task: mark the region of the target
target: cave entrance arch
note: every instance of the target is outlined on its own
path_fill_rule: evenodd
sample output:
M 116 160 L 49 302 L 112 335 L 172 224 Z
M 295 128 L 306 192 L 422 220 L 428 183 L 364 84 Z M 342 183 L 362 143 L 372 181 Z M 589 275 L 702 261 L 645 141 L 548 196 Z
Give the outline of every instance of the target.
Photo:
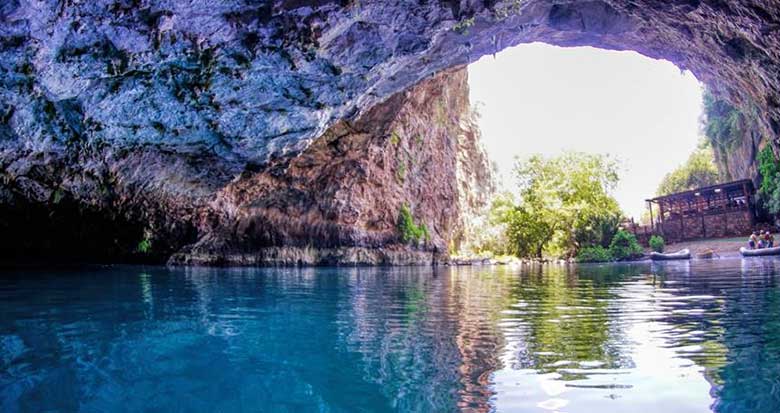
M 161 4 L 144 0 L 95 5 L 91 2 L 50 2 L 32 11 L 25 2 L 9 1 L 0 6 L 0 151 L 3 176 L 1 209 L 7 210 L 5 228 L 17 228 L 6 237 L 36 244 L 50 236 L 51 211 L 74 211 L 63 216 L 70 222 L 88 212 L 122 224 L 95 245 L 116 245 L 136 251 L 148 243 L 168 253 L 197 251 L 218 261 L 233 252 L 251 251 L 261 262 L 309 261 L 311 245 L 328 251 L 312 262 L 337 262 L 345 258 L 368 263 L 393 261 L 387 255 L 360 255 L 400 240 L 396 220 L 404 203 L 409 205 L 415 237 L 424 237 L 423 223 L 435 246 L 421 252 L 444 253 L 457 209 L 453 191 L 460 170 L 441 155 L 457 142 L 419 140 L 419 134 L 393 135 L 399 119 L 416 124 L 421 131 L 438 119 L 457 129 L 458 123 L 441 111 L 423 119 L 412 116 L 432 106 L 457 108 L 463 101 L 457 85 L 464 80 L 456 71 L 481 57 L 521 43 L 541 42 L 559 46 L 591 46 L 605 49 L 632 50 L 652 58 L 667 60 L 688 71 L 752 118 L 750 128 L 733 150 L 749 161 L 739 170 L 741 177 L 757 177 L 753 160 L 758 148 L 775 141 L 780 129 L 780 10 L 772 2 L 753 0 L 558 0 L 314 1 L 288 0 L 269 2 L 177 2 Z M 435 194 L 441 200 L 427 208 L 414 208 L 413 202 Z M 416 171 L 432 174 L 429 183 L 411 186 Z M 425 160 L 390 158 L 397 154 L 431 154 Z M 57 239 L 84 231 L 89 224 L 80 224 Z M 30 221 L 42 229 L 38 234 L 28 231 Z M 119 232 L 133 235 L 128 240 L 117 238 Z M 431 144 L 418 152 L 412 144 Z M 293 245 L 295 252 L 278 249 Z

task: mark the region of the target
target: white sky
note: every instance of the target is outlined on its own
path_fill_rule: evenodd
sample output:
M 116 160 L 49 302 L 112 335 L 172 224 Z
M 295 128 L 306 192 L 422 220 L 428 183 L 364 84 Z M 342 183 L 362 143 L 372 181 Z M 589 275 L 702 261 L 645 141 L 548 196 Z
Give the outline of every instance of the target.
M 515 156 L 525 157 L 535 153 L 554 155 L 566 150 L 610 154 L 622 161 L 621 181 L 615 195 L 625 213 L 638 219 L 645 208 L 644 199 L 652 196 L 663 176 L 685 161 L 698 142 L 702 91 L 700 83 L 690 72 L 681 73 L 680 69 L 667 61 L 651 59 L 633 52 L 617 52 L 587 47 L 563 48 L 537 43 L 508 48 L 494 57 L 488 56 L 469 66 L 470 98 L 482 115 L 480 122 L 484 143 L 492 160 L 497 163 L 504 184 L 510 189 L 515 183 L 511 173 Z

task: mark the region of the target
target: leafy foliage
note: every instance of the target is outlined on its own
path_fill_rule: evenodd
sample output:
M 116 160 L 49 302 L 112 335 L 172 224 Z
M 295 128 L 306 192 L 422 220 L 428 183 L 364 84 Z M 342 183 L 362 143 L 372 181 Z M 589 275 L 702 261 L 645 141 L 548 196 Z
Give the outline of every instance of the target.
M 576 262 L 608 262 L 613 260 L 612 254 L 609 249 L 605 248 L 600 245 L 581 248 L 577 253 L 576 258 Z
M 703 95 L 703 115 L 701 121 L 701 129 L 713 149 L 716 160 L 721 172 L 721 178 L 728 180 L 733 179 L 727 167 L 730 158 L 739 142 L 749 137 L 751 126 L 757 122 L 756 108 L 746 107 L 735 107 L 728 101 L 719 97 L 706 88 Z
M 665 243 L 664 238 L 658 235 L 653 235 L 649 240 L 649 245 L 652 250 L 656 252 L 662 253 L 664 251 L 665 247 Z
M 501 193 L 496 195 L 491 204 L 480 214 L 466 221 L 459 247 L 462 253 L 477 255 L 507 255 L 516 253 L 507 237 L 507 227 L 504 217 L 514 206 L 511 194 L 507 193 Z
M 762 177 L 762 181 L 759 190 L 759 194 L 768 212 L 775 214 L 780 213 L 780 163 L 776 158 L 770 146 L 767 146 L 758 153 L 758 168 Z
M 600 214 L 594 214 L 589 217 L 585 217 L 575 229 L 574 236 L 575 246 L 599 245 L 604 247 L 608 247 L 621 221 L 622 215 L 617 207 L 612 213 Z
M 390 141 L 391 145 L 396 146 L 400 143 L 401 139 L 399 135 L 399 134 L 394 131 L 394 132 L 391 133 L 390 137 Z
M 553 238 L 557 229 L 554 216 L 548 210 L 535 209 L 526 205 L 515 208 L 508 212 L 507 217 L 507 236 L 512 244 L 516 255 L 527 257 L 537 257 L 541 258 L 545 247 Z
M 402 242 L 407 243 L 412 242 L 416 244 L 423 240 L 427 241 L 431 238 L 425 224 L 415 224 L 413 217 L 407 205 L 402 205 L 398 217 L 398 230 L 401 236 Z
M 536 154 L 525 161 L 518 161 L 515 167 L 515 174 L 519 183 L 520 202 L 504 199 L 494 203 L 493 210 L 499 221 L 505 225 L 511 252 L 519 256 L 532 257 L 541 257 L 545 252 L 551 255 L 573 256 L 580 247 L 596 244 L 604 244 L 611 239 L 621 215 L 617 202 L 611 194 L 618 181 L 618 163 L 605 156 L 573 152 L 568 152 L 556 157 L 546 158 Z
M 729 149 L 742 137 L 745 128 L 747 119 L 743 114 L 728 101 L 719 98 L 710 91 L 706 90 L 703 96 L 703 111 L 705 116 L 702 127 L 704 134 L 709 140 L 713 147 L 718 147 Z
M 638 258 L 644 253 L 636 238 L 632 233 L 624 230 L 619 230 L 613 238 L 609 248 L 614 259 L 619 260 L 624 260 Z
M 452 27 L 452 30 L 461 34 L 464 35 L 468 34 L 470 28 L 474 25 L 475 21 L 475 17 L 466 18 L 461 20 Z
M 144 254 L 151 252 L 152 246 L 151 240 L 147 237 L 146 237 L 140 241 L 137 246 L 136 249 L 137 252 Z
M 407 168 L 406 163 L 402 160 L 400 160 L 397 167 L 396 172 L 396 178 L 397 182 L 401 184 L 404 182 L 407 170 Z
M 665 175 L 657 190 L 658 196 L 694 189 L 699 187 L 713 185 L 719 183 L 719 173 L 715 163 L 714 154 L 711 146 L 708 142 L 703 140 L 690 156 L 685 163 L 673 171 Z

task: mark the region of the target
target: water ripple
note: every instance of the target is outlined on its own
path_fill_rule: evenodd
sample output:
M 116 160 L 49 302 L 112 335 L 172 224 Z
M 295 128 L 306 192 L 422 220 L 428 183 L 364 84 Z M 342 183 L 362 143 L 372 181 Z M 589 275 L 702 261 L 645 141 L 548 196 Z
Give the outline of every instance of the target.
M 777 278 L 780 261 L 771 258 L 654 264 L 453 268 L 249 269 L 183 269 L 112 267 L 75 271 L 2 273 L 0 281 L 0 412 L 70 411 L 381 412 L 531 412 L 657 411 L 780 412 L 780 291 Z

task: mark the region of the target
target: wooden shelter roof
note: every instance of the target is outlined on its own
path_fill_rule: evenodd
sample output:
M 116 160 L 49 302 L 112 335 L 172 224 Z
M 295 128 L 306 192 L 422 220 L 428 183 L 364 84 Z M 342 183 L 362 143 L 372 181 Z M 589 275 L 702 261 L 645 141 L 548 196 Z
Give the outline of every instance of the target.
M 742 179 L 740 180 L 714 185 L 698 188 L 691 190 L 675 193 L 648 199 L 645 201 L 657 203 L 661 201 L 674 201 L 690 199 L 695 197 L 712 193 L 736 191 L 738 190 L 742 191 L 745 184 L 751 195 L 754 191 L 753 181 L 749 179 Z

